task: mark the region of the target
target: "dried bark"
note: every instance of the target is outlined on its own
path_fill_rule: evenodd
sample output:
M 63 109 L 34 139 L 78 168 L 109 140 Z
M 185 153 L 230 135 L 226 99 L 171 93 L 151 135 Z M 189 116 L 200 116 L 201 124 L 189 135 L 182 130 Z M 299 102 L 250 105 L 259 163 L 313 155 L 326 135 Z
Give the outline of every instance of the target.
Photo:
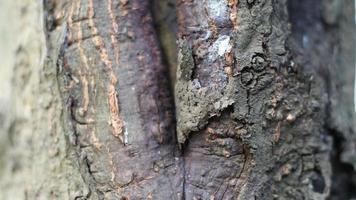
M 162 57 L 153 27 L 152 17 L 149 8 L 149 1 L 110 1 L 103 2 L 90 0 L 85 2 L 81 1 L 63 2 L 55 6 L 50 15 L 54 16 L 63 11 L 62 5 L 66 9 L 65 13 L 69 14 L 61 24 L 48 24 L 48 42 L 59 43 L 55 38 L 58 33 L 62 39 L 60 49 L 56 49 L 56 45 L 49 47 L 49 51 L 58 51 L 57 63 L 59 88 L 61 93 L 63 103 L 67 108 L 64 113 L 64 124 L 70 124 L 67 130 L 69 139 L 73 150 L 84 159 L 88 169 L 85 175 L 87 181 L 92 183 L 92 191 L 96 191 L 98 198 L 123 198 L 133 199 L 150 198 L 173 199 L 182 196 L 180 160 L 176 156 L 173 116 L 173 100 L 169 90 L 167 75 L 167 70 L 162 63 Z
M 355 149 L 356 116 L 352 109 L 353 65 L 355 61 L 354 24 L 350 18 L 354 12 L 353 1 L 321 0 L 310 1 L 274 0 L 175 0 L 119 0 L 45 0 L 35 8 L 28 7 L 31 11 L 42 10 L 43 22 L 30 30 L 30 37 L 26 39 L 35 43 L 21 43 L 16 53 L 18 62 L 14 63 L 13 98 L 18 100 L 10 108 L 20 110 L 14 115 L 8 115 L 0 129 L 5 140 L 0 164 L 2 199 L 31 199 L 350 199 L 354 197 L 355 177 L 353 153 Z
M 182 143 L 189 139 L 186 149 L 185 170 L 189 177 L 186 181 L 186 196 L 189 200 L 197 196 L 206 200 L 212 194 L 218 198 L 265 199 L 279 198 L 312 199 L 322 199 L 327 196 L 330 186 L 331 167 L 328 162 L 330 144 L 321 138 L 328 137 L 323 129 L 323 100 L 320 96 L 321 92 L 311 79 L 294 70 L 300 63 L 286 47 L 289 30 L 286 1 L 239 1 L 210 1 L 182 1 L 178 3 L 178 17 L 180 26 L 181 54 L 178 70 L 178 82 L 176 88 L 177 120 L 178 139 Z M 304 184 L 298 184 L 303 178 Z

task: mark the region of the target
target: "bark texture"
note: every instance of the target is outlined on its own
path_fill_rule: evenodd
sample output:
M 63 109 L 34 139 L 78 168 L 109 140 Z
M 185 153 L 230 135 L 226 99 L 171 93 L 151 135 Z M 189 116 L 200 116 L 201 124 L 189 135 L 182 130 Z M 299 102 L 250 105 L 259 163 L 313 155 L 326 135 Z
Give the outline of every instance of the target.
M 59 1 L 47 2 L 48 17 L 59 17 L 52 20 L 47 19 L 47 37 L 49 53 L 55 57 L 49 59 L 56 61 L 58 82 L 63 104 L 65 108 L 62 119 L 63 125 L 67 124 L 66 131 L 71 150 L 84 165 L 82 174 L 90 185 L 93 197 L 108 199 L 138 199 L 151 198 L 170 199 L 181 198 L 183 188 L 180 173 L 180 158 L 176 157 L 173 115 L 173 99 L 169 91 L 169 86 L 167 76 L 167 70 L 162 63 L 158 42 L 153 27 L 152 18 L 149 7 L 149 1 L 77 1 Z M 69 15 L 59 16 L 63 12 Z
M 218 198 L 263 199 L 279 198 L 284 199 L 323 199 L 329 194 L 331 167 L 328 161 L 330 148 L 323 125 L 324 114 L 322 91 L 310 77 L 295 71 L 300 62 L 287 50 L 288 24 L 288 17 L 286 1 L 238 1 L 212 1 L 181 1 L 178 5 L 178 16 L 180 27 L 181 48 L 178 68 L 176 94 L 178 139 L 182 144 L 188 139 L 185 151 L 186 191 L 187 199 L 199 198 L 208 199 L 212 194 Z
M 0 26 L 0 30 L 8 37 L 0 51 L 8 53 L 4 67 L 0 67 L 0 85 L 5 91 L 0 97 L 0 181 L 0 199 L 242 199 L 351 199 L 356 197 L 355 149 L 356 139 L 356 115 L 353 111 L 353 90 L 355 54 L 354 2 L 333 0 L 176 0 L 62 0 L 16 1 L 4 3 L 0 9 L 8 19 L 18 19 L 16 26 Z

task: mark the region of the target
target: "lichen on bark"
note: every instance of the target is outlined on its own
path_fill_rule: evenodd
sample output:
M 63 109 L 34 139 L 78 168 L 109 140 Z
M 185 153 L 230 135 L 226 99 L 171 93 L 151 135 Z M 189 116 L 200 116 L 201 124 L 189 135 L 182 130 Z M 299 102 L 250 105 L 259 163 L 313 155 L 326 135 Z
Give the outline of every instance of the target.
M 33 2 L 15 0 L 10 4 L 22 8 L 22 15 L 12 17 L 24 22 L 26 28 L 13 45 L 16 60 L 7 71 L 1 68 L 1 72 L 12 71 L 12 97 L 5 99 L 0 93 L 0 102 L 14 100 L 7 109 L 0 108 L 0 117 L 5 119 L 0 125 L 1 136 L 0 173 L 0 199 L 256 199 L 345 199 L 354 197 L 355 176 L 353 155 L 355 143 L 355 112 L 350 112 L 352 100 L 349 92 L 352 88 L 355 45 L 351 41 L 356 29 L 349 13 L 354 14 L 353 1 L 321 0 L 310 1 L 276 0 L 180 0 L 176 2 L 161 0 L 150 1 L 132 0 L 49 0 Z M 1 77 L 0 83 L 9 84 L 11 78 Z
M 290 29 L 288 22 L 287 1 L 239 1 L 235 8 L 232 2 L 202 1 L 196 2 L 181 1 L 178 5 L 178 15 L 181 46 L 188 46 L 192 49 L 187 51 L 182 48 L 178 63 L 177 82 L 175 91 L 178 137 L 180 142 L 185 143 L 185 156 L 187 178 L 186 183 L 186 197 L 207 199 L 212 192 L 218 197 L 237 197 L 241 199 L 261 198 L 266 199 L 278 198 L 297 199 L 323 199 L 329 194 L 331 167 L 328 161 L 331 143 L 322 138 L 328 138 L 323 127 L 323 122 L 325 99 L 321 98 L 322 92 L 318 87 L 318 82 L 313 80 L 301 70 L 295 71 L 302 64 L 293 55 L 293 50 L 288 50 L 287 38 L 289 37 Z M 233 170 L 228 175 L 216 168 L 201 164 L 207 162 L 220 166 L 233 160 L 229 155 L 231 141 L 238 142 L 232 146 L 239 147 L 240 162 L 248 167 L 241 166 L 235 169 L 225 166 L 224 171 Z M 225 150 L 225 158 L 220 160 L 215 157 L 221 154 L 213 151 L 217 141 L 220 148 Z M 236 22 L 230 20 L 231 13 L 236 13 Z M 239 180 L 245 182 L 237 188 Z M 199 174 L 196 166 L 205 173 Z M 297 183 L 303 178 L 303 184 Z M 196 153 L 197 149 L 203 152 Z M 225 186 L 226 181 L 231 183 Z

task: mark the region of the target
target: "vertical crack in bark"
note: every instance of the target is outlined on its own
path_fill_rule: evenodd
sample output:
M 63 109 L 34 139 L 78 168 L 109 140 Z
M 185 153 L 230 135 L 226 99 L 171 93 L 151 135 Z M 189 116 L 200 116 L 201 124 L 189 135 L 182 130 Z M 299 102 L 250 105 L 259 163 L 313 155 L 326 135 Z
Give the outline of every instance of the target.
M 182 180 L 183 178 L 182 183 L 182 198 L 180 199 L 184 200 L 188 200 L 186 198 L 186 175 L 187 177 L 186 169 L 186 165 L 184 157 L 185 157 L 185 147 L 183 146 L 181 150 L 182 154 L 182 177 L 183 175 Z
M 152 9 L 154 19 L 155 31 L 159 39 L 162 52 L 162 58 L 165 64 L 165 65 L 169 67 L 169 81 L 171 88 L 171 93 L 174 94 L 174 88 L 176 81 L 177 59 L 177 34 L 177 26 L 178 28 L 176 13 L 176 0 L 154 0 L 151 6 L 151 11 Z M 186 175 L 185 156 L 187 143 L 183 144 L 176 144 L 179 146 L 182 170 L 182 190 L 181 199 L 184 200 L 186 199 Z M 176 112 L 175 107 L 177 106 L 174 106 L 174 116 Z M 175 133 L 175 140 L 177 139 Z M 176 119 L 176 117 L 173 118 Z
M 168 67 L 169 81 L 171 92 L 173 95 L 174 91 L 174 87 L 176 80 L 177 56 L 177 26 L 178 28 L 176 13 L 176 0 L 153 0 L 151 4 L 151 9 L 153 17 L 154 23 L 155 32 L 158 37 L 160 46 L 161 47 L 162 57 L 164 64 Z
M 49 48 L 52 54 L 58 54 L 58 81 L 65 109 L 64 123 L 72 123 L 73 127 L 65 127 L 74 132 L 69 139 L 77 159 L 85 164 L 82 175 L 99 198 L 106 198 L 110 195 L 123 198 L 174 199 L 208 199 L 270 197 L 276 194 L 288 197 L 292 185 L 302 177 L 311 183 L 314 191 L 307 185 L 300 185 L 292 194 L 301 198 L 325 195 L 328 185 L 328 173 L 310 151 L 322 151 L 316 144 L 324 145 L 320 140 L 318 121 L 318 105 L 310 112 L 304 110 L 314 102 L 313 86 L 308 85 L 308 96 L 303 92 L 307 81 L 282 68 L 288 64 L 284 43 L 286 34 L 282 34 L 286 29 L 285 21 L 276 21 L 277 17 L 285 17 L 284 8 L 286 1 L 240 1 L 232 0 L 178 1 L 179 43 L 182 56 L 179 64 L 177 82 L 175 90 L 179 142 L 184 143 L 181 154 L 177 157 L 174 126 L 175 112 L 171 97 L 173 92 L 168 90 L 167 72 L 162 60 L 166 59 L 171 71 L 175 71 L 176 61 L 176 46 L 171 43 L 175 30 L 168 30 L 173 24 L 167 25 L 166 19 L 152 18 L 159 11 L 154 8 L 150 13 L 151 1 L 131 0 L 108 0 L 103 4 L 98 0 L 79 0 L 63 3 L 71 6 L 67 24 L 62 24 L 63 30 L 69 30 L 69 38 L 57 51 L 58 35 L 58 28 L 48 24 Z M 298 23 L 314 26 L 295 4 L 308 4 L 307 13 L 315 14 L 312 9 L 315 2 L 304 0 L 303 3 L 295 2 L 289 7 L 296 39 L 302 47 L 312 54 L 309 35 L 312 29 L 304 30 Z M 350 166 L 339 162 L 341 139 L 335 138 L 336 153 L 334 170 L 346 170 L 351 173 Z M 317 66 L 321 63 L 298 62 L 306 69 Z M 273 180 L 266 180 L 261 173 L 273 176 Z M 169 4 L 170 1 L 156 0 L 160 4 Z M 171 75 L 170 84 L 175 83 L 175 76 Z M 313 56 L 327 55 L 317 51 Z M 114 139 L 113 135 L 123 141 L 125 145 Z M 268 134 L 276 129 L 277 124 L 278 134 Z M 298 112 L 299 119 L 289 113 Z M 170 23 L 172 13 L 166 13 Z M 291 117 L 284 120 L 286 111 Z M 110 125 L 115 134 L 110 135 Z M 123 124 L 127 134 L 123 135 Z M 323 151 L 319 157 L 326 157 Z M 328 130 L 337 135 L 332 128 Z M 68 9 L 64 6 L 57 9 Z M 163 55 L 162 50 L 169 53 Z M 278 84 L 282 85 L 278 92 Z M 236 8 L 241 8 L 240 14 Z

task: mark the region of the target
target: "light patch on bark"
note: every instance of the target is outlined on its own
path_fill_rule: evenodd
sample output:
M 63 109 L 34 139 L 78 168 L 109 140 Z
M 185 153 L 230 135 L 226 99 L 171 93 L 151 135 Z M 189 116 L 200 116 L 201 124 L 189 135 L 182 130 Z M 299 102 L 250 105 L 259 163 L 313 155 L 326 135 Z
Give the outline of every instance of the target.
M 107 7 L 110 18 L 112 22 L 112 26 L 113 32 L 110 33 L 111 42 L 115 51 L 115 61 L 117 65 L 119 62 L 119 56 L 118 51 L 119 53 L 118 45 L 117 47 L 118 42 L 115 36 L 115 34 L 118 34 L 118 25 L 116 23 L 115 16 L 113 12 L 112 5 L 112 0 L 108 0 L 108 7 Z
M 109 95 L 109 99 L 110 116 L 111 120 L 110 123 L 113 129 L 113 135 L 121 140 L 121 142 L 125 142 L 124 141 L 122 137 L 122 128 L 123 128 L 121 119 L 119 117 L 119 112 L 118 105 L 117 94 L 113 85 L 109 85 L 108 91 Z
M 219 56 L 223 56 L 226 52 L 230 52 L 232 47 L 229 43 L 230 41 L 230 37 L 228 36 L 222 36 L 222 37 L 218 39 L 219 40 L 215 42 L 218 42 L 218 52 Z
M 128 133 L 127 128 L 125 128 L 124 135 L 124 144 L 128 144 Z M 124 122 L 123 121 L 124 127 L 126 127 L 126 123 Z
M 230 20 L 232 23 L 234 27 L 234 30 L 238 29 L 237 28 L 237 6 L 238 0 L 228 0 L 228 4 L 230 8 Z
M 93 36 L 93 41 L 97 49 L 99 50 L 101 59 L 107 68 L 108 70 L 108 74 L 110 81 L 108 85 L 108 100 L 110 112 L 110 123 L 113 129 L 113 134 L 114 136 L 119 138 L 121 142 L 124 142 L 122 136 L 122 128 L 123 126 L 122 121 L 119 116 L 119 109 L 118 104 L 117 93 L 115 89 L 115 86 L 117 82 L 117 79 L 113 71 L 112 62 L 109 58 L 109 56 L 107 52 L 107 50 L 104 45 L 103 39 L 98 35 L 98 31 L 95 24 L 94 19 L 93 1 L 91 0 L 89 2 L 89 8 L 88 13 L 89 23 L 92 28 L 92 34 L 98 36 L 94 37 Z M 109 11 L 111 11 L 111 7 L 108 7 Z
M 211 16 L 212 17 L 217 18 L 221 18 L 227 16 L 227 6 L 225 2 L 226 1 L 216 0 L 208 0 L 207 3 L 209 11 L 208 9 L 208 11 Z
M 224 35 L 220 37 L 219 37 L 209 49 L 210 52 L 218 52 L 216 53 L 220 56 L 224 56 L 225 53 L 227 53 L 231 52 L 232 47 L 230 43 L 230 36 Z M 209 57 L 211 60 L 215 59 L 216 54 L 214 53 L 213 53 L 209 55 Z

